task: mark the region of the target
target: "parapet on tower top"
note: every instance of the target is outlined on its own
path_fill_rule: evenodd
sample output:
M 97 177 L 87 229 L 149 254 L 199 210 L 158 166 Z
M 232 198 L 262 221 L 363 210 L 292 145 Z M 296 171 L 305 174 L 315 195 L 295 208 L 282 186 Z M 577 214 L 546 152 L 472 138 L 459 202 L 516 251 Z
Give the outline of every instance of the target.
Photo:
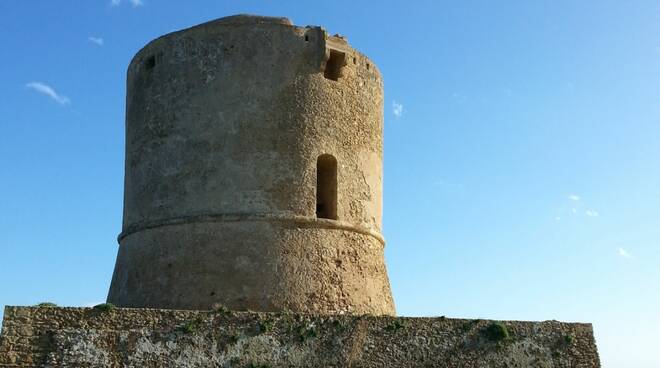
M 205 309 L 216 303 L 262 311 L 290 310 L 299 312 L 394 314 L 394 307 L 384 262 L 381 230 L 383 93 L 380 75 L 369 59 L 352 49 L 342 37 L 328 36 L 321 27 L 295 27 L 288 19 L 240 15 L 216 20 L 158 38 L 140 50 L 129 65 L 127 81 L 126 144 L 124 215 L 119 251 L 108 300 L 120 306 L 192 309 Z
M 237 25 L 242 24 L 254 24 L 263 23 L 280 24 L 284 25 L 293 26 L 293 24 L 289 18 L 283 17 L 262 16 L 247 14 L 239 14 L 220 18 L 195 26 L 196 27 L 201 27 L 218 24 L 220 23 L 225 24 Z
M 338 34 L 332 36 L 328 34 L 321 27 L 313 26 L 300 27 L 292 24 L 291 20 L 285 17 L 272 17 L 241 14 L 220 18 L 185 29 L 167 34 L 151 42 L 138 52 L 133 60 L 131 66 L 138 59 L 145 58 L 144 52 L 149 52 L 153 45 L 165 39 L 197 32 L 212 32 L 220 28 L 233 28 L 246 30 L 245 27 L 267 29 L 279 26 L 288 28 L 303 38 L 306 43 L 315 42 L 324 47 L 329 54 L 324 63 L 324 69 L 326 77 L 336 80 L 340 77 L 343 67 L 351 64 L 364 68 L 369 71 L 372 76 L 380 80 L 380 73 L 367 57 L 350 47 L 345 37 Z M 152 55 L 143 60 L 149 65 L 155 65 L 156 55 Z M 279 50 L 285 52 L 287 50 Z

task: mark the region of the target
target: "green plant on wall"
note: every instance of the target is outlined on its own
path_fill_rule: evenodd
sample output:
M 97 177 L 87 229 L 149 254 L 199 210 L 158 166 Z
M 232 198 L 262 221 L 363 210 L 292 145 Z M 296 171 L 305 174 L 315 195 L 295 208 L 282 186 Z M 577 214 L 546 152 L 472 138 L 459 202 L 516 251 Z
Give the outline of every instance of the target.
M 491 341 L 495 342 L 499 342 L 504 341 L 510 339 L 510 335 L 508 329 L 503 323 L 499 322 L 492 322 L 483 331 L 485 336 Z
M 273 327 L 273 322 L 270 320 L 264 320 L 258 322 L 258 332 L 261 333 L 267 333 L 271 331 Z
M 187 333 L 192 333 L 198 330 L 199 327 L 202 321 L 201 318 L 197 318 L 192 320 L 187 321 L 179 328 L 182 332 Z
M 405 323 L 401 320 L 399 319 L 395 319 L 392 323 L 388 324 L 385 328 L 385 330 L 390 331 L 397 331 L 405 327 Z
M 248 368 L 268 368 L 270 367 L 266 364 L 249 363 Z
M 303 325 L 299 326 L 297 332 L 298 332 L 298 336 L 301 342 L 303 342 L 310 338 L 313 338 L 318 336 L 318 331 L 316 327 L 312 324 L 308 325 Z

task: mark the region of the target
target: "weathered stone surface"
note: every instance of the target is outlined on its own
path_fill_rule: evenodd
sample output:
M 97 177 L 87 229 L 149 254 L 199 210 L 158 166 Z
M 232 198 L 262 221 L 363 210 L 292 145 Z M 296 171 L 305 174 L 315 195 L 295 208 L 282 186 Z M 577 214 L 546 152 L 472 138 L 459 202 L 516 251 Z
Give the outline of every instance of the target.
M 488 367 L 507 368 L 520 367 L 589 368 L 600 367 L 591 325 L 551 321 L 541 322 L 502 321 L 511 338 L 495 341 L 485 332 L 493 321 L 438 318 L 401 318 L 381 316 L 344 316 L 212 311 L 185 311 L 142 309 L 116 309 L 105 312 L 88 308 L 48 308 L 6 307 L 0 346 L 0 367 L 302 367 Z
M 128 69 L 127 87 L 125 187 L 123 222 L 119 251 L 107 301 L 121 306 L 184 309 L 208 309 L 216 301 L 237 309 L 326 313 L 391 314 L 395 312 L 383 256 L 384 244 L 381 232 L 382 196 L 383 85 L 379 71 L 369 59 L 350 47 L 343 38 L 330 36 L 320 27 L 295 27 L 286 18 L 235 16 L 213 21 L 155 39 L 136 54 Z M 323 208 L 333 213 L 325 217 L 317 215 L 317 161 L 326 154 L 336 159 L 335 202 Z

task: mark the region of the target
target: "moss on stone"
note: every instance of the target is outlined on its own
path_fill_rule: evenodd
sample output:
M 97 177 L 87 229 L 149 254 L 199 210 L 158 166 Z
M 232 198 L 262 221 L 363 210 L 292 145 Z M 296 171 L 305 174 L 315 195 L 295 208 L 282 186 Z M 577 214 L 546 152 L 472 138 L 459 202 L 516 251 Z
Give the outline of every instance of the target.
M 58 305 L 54 303 L 50 302 L 40 302 L 42 303 L 38 303 L 36 306 L 41 308 L 50 307 L 58 307 Z
M 96 310 L 104 312 L 110 311 L 116 308 L 114 304 L 110 303 L 100 303 L 102 304 L 98 304 L 93 307 Z

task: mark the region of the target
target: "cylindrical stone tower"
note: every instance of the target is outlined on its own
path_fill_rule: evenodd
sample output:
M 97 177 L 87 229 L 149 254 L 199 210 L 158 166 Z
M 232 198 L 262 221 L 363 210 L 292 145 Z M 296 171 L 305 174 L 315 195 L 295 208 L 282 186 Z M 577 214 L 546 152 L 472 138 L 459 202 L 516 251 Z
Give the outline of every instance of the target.
M 381 76 L 372 61 L 350 47 L 341 36 L 329 36 L 319 27 L 294 27 L 288 19 L 240 15 L 224 18 L 155 39 L 136 54 L 128 69 L 127 90 L 125 185 L 123 229 L 108 301 L 119 306 L 185 309 L 207 309 L 217 302 L 234 309 L 328 313 L 391 314 L 395 312 L 384 261 L 384 242 L 381 236 L 383 93 Z

